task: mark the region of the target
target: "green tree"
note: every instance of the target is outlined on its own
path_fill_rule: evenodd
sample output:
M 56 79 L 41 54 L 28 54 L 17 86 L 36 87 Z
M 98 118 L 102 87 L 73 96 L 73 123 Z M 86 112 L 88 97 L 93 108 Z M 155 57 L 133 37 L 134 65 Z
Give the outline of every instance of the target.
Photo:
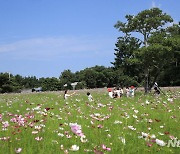
M 97 77 L 97 72 L 95 70 L 91 69 L 86 69 L 84 73 L 84 81 L 85 81 L 88 88 L 96 88 L 96 84 L 98 82 L 96 81 Z
M 72 89 L 71 83 L 76 82 L 77 82 L 78 79 L 77 78 L 76 74 L 72 72 L 70 71 L 72 70 L 67 69 L 69 70 L 64 70 L 61 74 L 59 78 L 60 80 L 60 84 L 63 85 L 64 89 Z M 65 85 L 67 84 L 67 85 L 65 88 L 64 85 Z
M 0 73 L 0 92 L 2 93 L 9 92 L 13 92 L 13 87 L 11 81 L 9 77 L 9 74 L 7 73 Z
M 163 45 L 156 42 L 153 43 L 149 41 L 149 38 L 155 33 L 159 32 L 159 34 L 164 33 L 162 32 L 166 30 L 165 29 L 164 25 L 169 22 L 172 22 L 173 20 L 171 17 L 158 8 L 153 8 L 151 9 L 142 11 L 136 15 L 126 15 L 127 22 L 123 23 L 124 22 L 119 21 L 115 24 L 115 28 L 122 32 L 127 36 L 129 35 L 130 36 L 135 33 L 142 34 L 143 38 L 141 42 L 145 45 L 140 47 L 141 48 L 136 51 L 135 49 L 132 53 L 131 59 L 127 60 L 127 64 L 129 63 L 134 65 L 137 66 L 138 64 L 141 73 L 139 74 L 133 74 L 143 78 L 141 79 L 144 79 L 144 85 L 146 94 L 152 87 L 151 85 L 154 80 L 156 80 L 162 70 L 163 67 L 167 64 L 166 62 L 171 59 L 171 48 L 167 46 L 164 47 Z M 162 35 L 157 35 L 160 39 Z M 165 61 L 164 58 L 169 58 Z M 169 57 L 166 55 L 170 55 Z
M 25 89 L 26 88 L 32 88 L 40 86 L 39 85 L 38 78 L 37 80 L 36 76 L 29 76 L 24 78 L 22 83 Z
M 15 92 L 20 92 L 21 90 L 21 85 L 18 83 L 13 75 L 8 73 L 0 73 L 0 93 L 4 93 Z
M 45 91 L 56 91 L 61 89 L 60 83 L 59 79 L 58 79 L 54 77 L 50 78 L 40 78 L 39 81 L 41 82 L 41 86 L 44 92 Z
M 147 48 L 148 44 L 148 39 L 153 32 L 155 31 L 159 31 L 164 29 L 164 25 L 169 22 L 173 22 L 173 19 L 168 15 L 158 8 L 154 8 L 150 9 L 142 11 L 136 15 L 127 15 L 124 17 L 128 20 L 127 21 L 126 23 L 119 21 L 115 24 L 115 28 L 120 29 L 118 30 L 126 34 L 128 34 L 134 32 L 135 32 L 139 33 L 143 35 L 143 39 L 142 42 Z
M 174 24 L 170 27 L 168 27 L 166 31 L 167 33 L 165 37 L 167 38 L 165 43 L 162 45 L 166 45 L 171 46 L 173 53 L 173 61 L 171 61 L 170 65 L 167 66 L 164 70 L 159 79 L 159 83 L 160 81 L 161 85 L 168 86 L 168 85 L 175 86 L 180 86 L 180 23 L 178 24 Z
M 122 37 L 119 37 L 117 43 L 114 45 L 116 45 L 115 54 L 114 52 L 115 57 L 115 61 L 112 63 L 114 66 L 114 70 L 120 70 L 115 72 L 122 72 L 118 75 L 122 75 L 116 80 L 120 80 L 119 81 L 118 83 L 122 86 L 128 86 L 127 83 L 127 81 L 132 81 L 128 83 L 130 84 L 128 85 L 137 85 L 138 80 L 139 81 L 140 80 L 137 75 L 138 74 L 140 69 L 139 69 L 137 64 L 133 62 L 135 57 L 134 56 L 133 52 L 140 48 L 140 44 L 141 46 L 141 41 L 138 39 L 134 37 L 130 37 L 129 35 Z M 137 84 L 133 84 L 134 83 L 136 83 Z

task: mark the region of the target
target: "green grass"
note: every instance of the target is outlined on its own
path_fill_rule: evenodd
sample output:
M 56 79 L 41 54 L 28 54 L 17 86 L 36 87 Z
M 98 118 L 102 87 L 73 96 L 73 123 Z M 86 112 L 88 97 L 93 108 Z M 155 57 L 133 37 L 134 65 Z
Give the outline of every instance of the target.
M 66 101 L 63 98 L 63 94 L 59 92 L 20 94 L 6 94 L 0 95 L 0 114 L 2 115 L 2 119 L 0 119 L 0 153 L 4 154 L 7 153 L 13 154 L 17 148 L 22 148 L 21 153 L 35 154 L 66 153 L 66 152 L 73 153 L 94 153 L 94 149 L 95 149 L 104 153 L 156 153 L 179 153 L 180 148 L 176 147 L 159 146 L 149 138 L 139 138 L 142 132 L 147 133 L 150 135 L 154 134 L 156 138 L 162 140 L 167 143 L 171 135 L 180 139 L 180 124 L 179 126 L 180 116 L 179 112 L 180 108 L 180 92 L 166 92 L 167 95 L 162 95 L 158 97 L 151 95 L 145 95 L 138 92 L 134 98 L 126 98 L 125 96 L 119 99 L 109 99 L 107 92 L 93 91 L 91 93 L 94 99 L 94 102 L 88 102 L 85 92 L 78 92 Z M 69 123 L 76 123 L 82 126 L 82 131 L 88 141 L 84 143 L 81 142 L 80 137 L 74 134 L 71 130 Z M 11 119 L 20 115 L 25 119 L 24 125 L 19 126 L 17 122 L 10 122 Z M 79 146 L 79 150 L 75 152 L 69 150 L 73 144 Z M 35 130 L 35 126 L 42 126 L 36 135 L 31 133 Z M 2 130 L 4 121 L 8 121 L 9 125 L 6 130 Z M 111 151 L 103 150 L 102 147 L 103 143 L 106 147 L 111 148 Z M 93 119 L 93 115 L 99 113 L 98 119 Z M 42 137 L 41 141 L 34 140 L 37 137 Z M 128 126 L 132 126 L 136 130 L 131 130 Z M 2 140 L 3 137 L 10 138 L 7 140 Z M 149 143 L 153 146 L 148 147 L 147 143 Z M 125 139 L 125 144 L 123 143 L 121 139 Z M 46 112 L 45 108 L 51 108 Z M 41 106 L 38 111 L 37 106 Z M 120 122 L 115 125 L 115 121 Z M 27 116 L 31 114 L 31 118 Z M 98 128 L 98 126 L 102 126 L 102 128 Z M 173 101 L 169 100 L 170 97 Z M 146 103 L 148 100 L 149 104 Z

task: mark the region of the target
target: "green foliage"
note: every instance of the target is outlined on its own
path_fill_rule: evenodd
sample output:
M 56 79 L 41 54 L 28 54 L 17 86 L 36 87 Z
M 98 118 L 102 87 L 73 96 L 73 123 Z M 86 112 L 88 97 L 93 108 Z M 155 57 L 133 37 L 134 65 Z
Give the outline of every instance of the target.
M 125 17 L 127 21 L 127 23 L 122 23 L 124 22 L 119 21 L 115 24 L 115 28 L 119 29 L 119 31 L 121 31 L 126 34 L 129 33 L 135 32 L 139 33 L 143 35 L 143 42 L 146 47 L 148 39 L 152 32 L 157 31 L 163 29 L 163 25 L 164 25 L 169 22 L 173 22 L 173 20 L 170 16 L 165 13 L 164 13 L 158 8 L 153 8 L 151 9 L 150 9 L 142 11 L 136 15 L 126 15 Z
M 165 68 L 163 72 L 160 76 L 160 82 L 162 85 L 169 86 L 169 85 L 174 86 L 180 86 L 180 67 L 180 23 L 178 24 L 173 24 L 173 26 L 167 28 L 167 34 L 166 41 L 164 41 L 163 45 L 170 46 L 172 50 L 173 54 L 173 61 Z M 163 40 L 162 38 L 161 40 Z
M 45 91 L 56 91 L 61 89 L 59 80 L 58 79 L 53 77 L 54 78 L 50 78 L 40 79 L 41 83 L 42 90 Z
M 87 87 L 91 88 L 95 88 L 96 86 L 97 80 L 96 82 L 97 76 L 97 72 L 96 71 L 92 69 L 91 71 L 91 69 L 87 69 L 86 71 L 85 69 L 84 79 L 87 85 Z
M 161 74 L 165 69 L 171 65 L 174 59 L 178 59 L 177 52 L 179 49 L 179 38 L 180 38 L 177 34 L 179 33 L 179 28 L 176 24 L 172 27 L 166 29 L 164 25 L 169 22 L 171 22 L 174 20 L 171 17 L 158 8 L 154 8 L 142 11 L 136 15 L 125 15 L 127 22 L 124 23 L 119 21 L 115 24 L 115 28 L 124 33 L 125 36 L 118 38 L 118 42 L 116 44 L 117 49 L 115 49 L 115 58 L 114 67 L 115 69 L 119 67 L 123 70 L 124 74 L 130 77 L 136 76 L 138 83 L 143 83 L 145 88 L 145 92 L 149 91 L 153 85 L 155 81 L 157 81 Z M 140 45 L 140 38 L 135 38 L 130 36 L 135 32 L 143 35 L 143 40 L 141 41 L 145 46 Z M 128 35 L 129 39 L 126 39 Z
M 1 91 L 0 89 L 1 93 L 13 92 L 13 87 L 12 82 L 11 82 L 9 73 L 1 73 L 0 76 L 0 85 Z
M 115 62 L 111 63 L 113 64 L 115 68 L 123 67 L 124 68 L 130 64 L 126 61 L 129 59 L 133 59 L 134 58 L 133 55 L 133 51 L 138 49 L 140 46 L 139 40 L 133 37 L 127 36 L 123 37 L 119 37 L 116 44 L 115 45 L 116 47 L 114 55 L 115 55 Z

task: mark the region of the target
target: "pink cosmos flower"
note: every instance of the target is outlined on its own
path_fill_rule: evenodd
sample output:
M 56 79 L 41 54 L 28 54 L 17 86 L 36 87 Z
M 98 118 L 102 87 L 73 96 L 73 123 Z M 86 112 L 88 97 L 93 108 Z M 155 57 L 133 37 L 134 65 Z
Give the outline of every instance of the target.
M 3 125 L 2 126 L 4 129 L 8 127 L 9 126 L 9 122 L 7 121 L 3 121 L 2 123 Z
M 169 135 L 170 139 L 172 140 L 176 139 L 173 135 Z
M 17 122 L 16 118 L 15 117 L 9 120 L 12 122 Z
M 70 123 L 69 126 L 71 127 L 71 131 L 78 136 L 84 136 L 83 132 L 82 134 L 81 126 L 76 123 Z
M 98 128 L 102 128 L 104 127 L 100 124 L 96 127 Z
M 20 126 L 25 126 L 25 123 L 28 121 L 21 115 L 14 115 L 13 119 L 12 117 L 10 121 L 16 123 Z
M 32 128 L 34 125 L 34 123 L 30 122 L 28 125 Z
M 154 144 L 148 143 L 147 142 L 147 146 L 150 147 Z
M 111 148 L 106 147 L 103 143 L 102 148 L 102 149 L 107 151 L 111 151 Z
M 0 114 L 0 121 L 2 121 L 2 114 Z
M 94 149 L 94 153 L 97 154 L 103 154 L 103 152 L 96 149 Z

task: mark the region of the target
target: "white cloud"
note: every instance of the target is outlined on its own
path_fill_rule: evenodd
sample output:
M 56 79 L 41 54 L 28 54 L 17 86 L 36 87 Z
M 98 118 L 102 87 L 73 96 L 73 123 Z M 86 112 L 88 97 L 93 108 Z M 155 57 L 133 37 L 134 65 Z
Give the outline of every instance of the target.
M 157 7 L 154 1 L 152 1 L 152 8 L 153 8 Z
M 155 1 L 152 1 L 151 8 L 160 8 L 161 6 L 161 4 L 156 4 Z
M 71 37 L 67 36 L 69 37 L 61 37 L 41 38 L 37 38 L 22 40 L 7 44 L 4 44 L 0 45 L 0 53 L 11 55 L 16 59 L 26 58 L 27 59 L 35 59 L 39 58 L 43 59 L 47 59 L 51 57 L 62 56 L 60 57 L 66 56 L 70 56 L 74 54 L 82 54 L 90 52 L 93 54 L 101 53 L 103 51 L 113 49 L 114 41 L 115 40 L 111 39 L 107 38 L 108 39 L 94 37 L 90 36 L 76 37 Z

